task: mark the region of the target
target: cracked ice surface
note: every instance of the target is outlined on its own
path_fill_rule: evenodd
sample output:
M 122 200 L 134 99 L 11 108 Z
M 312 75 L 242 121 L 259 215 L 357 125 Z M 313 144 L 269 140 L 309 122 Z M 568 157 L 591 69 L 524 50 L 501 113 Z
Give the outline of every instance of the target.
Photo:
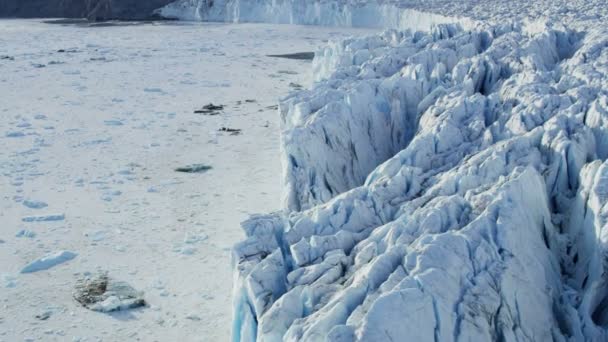
M 389 31 L 374 37 L 357 38 L 330 44 L 313 62 L 318 82 L 312 89 L 295 94 L 281 104 L 286 212 L 256 216 L 242 224 L 248 238 L 234 247 L 235 293 L 233 340 L 290 341 L 372 341 L 389 340 L 442 341 L 481 341 L 608 340 L 608 234 L 605 230 L 608 206 L 608 119 L 608 29 L 601 26 L 579 32 L 560 25 L 515 22 L 501 25 L 483 25 L 467 30 L 458 25 L 438 25 L 430 33 Z

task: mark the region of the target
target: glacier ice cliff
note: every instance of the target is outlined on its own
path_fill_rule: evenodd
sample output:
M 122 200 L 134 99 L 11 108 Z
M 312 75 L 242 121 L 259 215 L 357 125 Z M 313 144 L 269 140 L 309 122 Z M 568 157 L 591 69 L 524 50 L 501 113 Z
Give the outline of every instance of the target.
M 226 22 L 262 22 L 266 23 L 357 27 L 392 28 L 426 30 L 435 24 L 452 23 L 457 15 L 446 16 L 436 13 L 426 13 L 422 16 L 414 6 L 407 6 L 398 1 L 334 0 L 178 0 L 156 11 L 163 17 L 184 20 L 192 20 Z M 473 20 L 463 16 L 459 16 L 462 23 L 472 25 Z
M 273 0 L 175 0 L 174 2 L 158 10 L 158 14 L 165 17 L 186 20 L 194 20 L 236 22 L 258 22 L 360 27 L 367 27 L 428 30 L 432 24 L 452 23 L 457 22 L 467 25 L 482 21 L 488 23 L 499 24 L 509 20 L 523 21 L 539 19 L 585 26 L 590 23 L 602 24 L 608 14 L 608 8 L 604 0 L 485 0 L 481 1 L 461 0 Z
M 233 336 L 234 341 L 545 341 L 602 341 L 608 338 L 608 255 L 606 226 L 608 191 L 608 29 L 601 25 L 583 30 L 537 21 L 512 21 L 500 24 L 479 24 L 472 28 L 461 24 L 436 24 L 428 33 L 390 30 L 378 35 L 331 43 L 317 54 L 313 66 L 317 83 L 310 89 L 292 95 L 281 103 L 283 172 L 285 185 L 284 211 L 254 216 L 242 224 L 248 238 L 232 249 L 235 274 Z

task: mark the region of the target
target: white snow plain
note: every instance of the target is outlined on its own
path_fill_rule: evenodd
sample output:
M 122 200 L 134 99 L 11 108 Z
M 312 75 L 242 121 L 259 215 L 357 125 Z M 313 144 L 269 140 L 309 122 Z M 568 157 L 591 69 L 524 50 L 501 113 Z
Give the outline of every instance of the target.
M 288 84 L 311 85 L 311 62 L 269 57 L 265 55 L 315 51 L 328 39 L 371 33 L 365 30 L 269 25 L 247 25 L 155 23 L 102 24 L 95 27 L 51 25 L 34 20 L 0 20 L 0 186 L 0 221 L 0 341 L 227 341 L 230 335 L 232 275 L 229 249 L 243 236 L 238 224 L 252 213 L 270 211 L 280 205 L 279 117 L 276 113 L 277 100 L 295 89 Z M 143 292 L 149 307 L 108 315 L 84 309 L 71 297 L 76 281 L 101 270 Z M 79 254 L 71 260 L 34 273 L 19 274 L 27 264 L 63 250 Z M 204 174 L 175 173 L 174 168 L 199 163 L 213 166 Z M 226 105 L 221 115 L 207 116 L 193 113 L 209 102 Z M 242 134 L 234 136 L 217 130 L 225 127 L 242 129 Z

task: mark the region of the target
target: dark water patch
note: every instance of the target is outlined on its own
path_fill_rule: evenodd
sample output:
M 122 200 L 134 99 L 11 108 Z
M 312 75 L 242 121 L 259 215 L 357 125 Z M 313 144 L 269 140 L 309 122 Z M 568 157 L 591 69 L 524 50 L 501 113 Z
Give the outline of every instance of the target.
M 221 132 L 231 133 L 229 134 L 231 135 L 237 135 L 241 134 L 242 130 L 240 129 L 231 128 L 225 127 L 223 127 L 218 130 Z
M 315 53 L 313 52 L 301 52 L 297 53 L 287 54 L 267 55 L 267 57 L 279 58 L 283 58 L 297 60 L 310 60 L 310 61 L 314 59 Z
M 47 24 L 67 26 L 71 26 L 89 28 L 119 27 L 127 27 L 149 25 L 153 25 L 166 24 L 175 20 L 165 19 L 143 20 L 112 20 L 102 21 L 83 19 L 67 19 L 62 19 L 44 20 L 43 23 Z
M 192 164 L 183 167 L 179 167 L 175 169 L 176 172 L 187 173 L 203 173 L 208 171 L 212 169 L 212 167 L 208 165 L 202 164 Z
M 213 115 L 211 116 L 218 115 L 224 110 L 224 105 L 215 105 L 212 103 L 210 103 L 206 105 L 201 109 L 193 111 L 196 114 Z

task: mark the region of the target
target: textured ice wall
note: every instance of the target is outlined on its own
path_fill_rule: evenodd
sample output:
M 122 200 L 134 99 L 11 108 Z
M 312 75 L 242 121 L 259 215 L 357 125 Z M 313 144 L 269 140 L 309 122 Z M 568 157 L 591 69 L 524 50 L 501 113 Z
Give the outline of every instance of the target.
M 330 26 L 392 28 L 419 30 L 427 30 L 434 25 L 456 21 L 455 17 L 448 17 L 431 13 L 423 13 L 411 8 L 402 7 L 394 1 L 313 0 L 179 0 L 160 9 L 158 13 L 165 17 L 186 20 L 217 21 L 222 22 L 258 22 L 284 24 L 319 25 Z M 464 24 L 473 24 L 472 20 L 464 18 L 458 19 Z
M 606 224 L 608 132 L 608 30 L 599 28 L 581 34 L 558 26 L 508 24 L 466 31 L 450 26 L 438 27 L 432 34 L 390 32 L 381 36 L 347 41 L 336 57 L 346 56 L 317 88 L 301 94 L 283 112 L 286 127 L 297 133 L 287 139 L 309 136 L 302 141 L 339 141 L 344 152 L 363 138 L 371 161 L 377 139 L 385 139 L 385 155 L 396 153 L 367 174 L 360 170 L 364 183 L 307 210 L 253 217 L 243 224 L 248 238 L 234 248 L 235 296 L 234 340 L 248 341 L 349 341 L 414 340 L 419 341 L 506 340 L 602 341 L 608 339 L 608 288 Z M 318 153 L 306 160 L 321 178 L 342 175 L 341 160 Z M 353 64 L 348 51 L 368 50 L 380 41 L 382 53 Z M 357 110 L 362 106 L 400 102 L 396 108 L 407 108 L 411 98 L 415 99 L 409 110 Z M 368 124 L 370 119 L 385 123 L 385 131 Z M 416 127 L 398 134 L 392 135 L 393 127 Z M 298 150 L 286 139 L 286 154 Z M 302 196 L 296 206 L 314 205 Z M 405 56 L 407 63 L 384 63 Z M 383 89 L 391 89 L 396 95 L 386 96 Z M 359 126 L 372 128 L 372 133 L 365 133 Z
M 190 20 L 201 20 L 239 22 L 243 21 L 322 25 L 412 29 L 428 29 L 430 24 L 449 23 L 455 21 L 448 18 L 457 18 L 462 23 L 474 20 L 492 24 L 501 24 L 508 20 L 543 20 L 566 23 L 582 28 L 594 27 L 603 24 L 608 16 L 608 7 L 605 0 L 486 0 L 480 1 L 462 0 L 286 0 L 178 0 L 159 11 L 165 16 Z
M 434 27 L 429 35 L 390 30 L 381 35 L 332 43 L 317 54 L 313 67 L 319 83 L 314 85 L 312 90 L 300 92 L 282 101 L 280 109 L 283 122 L 282 143 L 283 176 L 285 197 L 283 203 L 287 209 L 299 211 L 323 203 L 341 193 L 363 184 L 368 174 L 377 166 L 405 147 L 410 141 L 418 127 L 419 115 L 450 85 L 445 82 L 445 77 L 456 65 L 459 60 L 473 56 L 485 48 L 487 34 L 482 32 L 449 39 L 462 31 L 459 25 L 449 24 Z

